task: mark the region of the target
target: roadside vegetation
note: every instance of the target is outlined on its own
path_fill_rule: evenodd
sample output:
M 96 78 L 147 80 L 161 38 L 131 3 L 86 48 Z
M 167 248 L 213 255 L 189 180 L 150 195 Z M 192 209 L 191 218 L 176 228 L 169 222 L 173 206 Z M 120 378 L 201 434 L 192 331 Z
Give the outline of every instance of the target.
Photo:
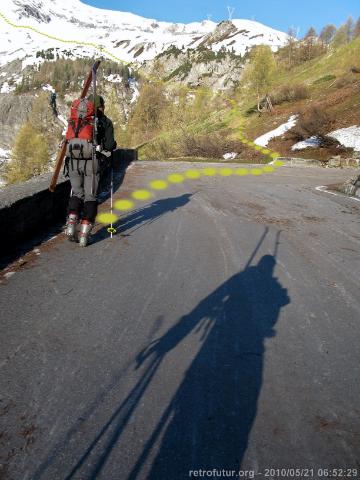
M 11 160 L 5 167 L 4 177 L 7 183 L 11 184 L 25 181 L 40 174 L 49 171 L 51 152 L 55 150 L 58 143 L 61 137 L 61 129 L 54 119 L 48 104 L 48 92 L 42 92 L 36 97 L 27 122 L 20 129 L 14 140 L 12 148 Z

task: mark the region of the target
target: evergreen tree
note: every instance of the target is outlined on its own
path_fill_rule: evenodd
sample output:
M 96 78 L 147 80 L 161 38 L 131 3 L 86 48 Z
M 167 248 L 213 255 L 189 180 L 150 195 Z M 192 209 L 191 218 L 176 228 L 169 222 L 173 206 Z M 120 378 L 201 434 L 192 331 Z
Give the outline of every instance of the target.
M 43 135 L 35 130 L 29 121 L 20 128 L 20 130 L 15 138 L 12 150 L 12 158 L 6 168 L 5 177 L 8 184 L 16 183 L 25 181 L 45 171 L 49 161 L 49 152 L 46 140 Z
M 306 34 L 305 33 L 304 39 L 307 39 L 317 37 L 317 35 L 316 31 L 314 27 L 310 27 Z
M 302 52 L 303 60 L 307 61 L 310 60 L 316 56 L 317 54 L 316 50 L 317 36 L 316 29 L 315 31 L 314 27 L 310 27 L 303 40 Z

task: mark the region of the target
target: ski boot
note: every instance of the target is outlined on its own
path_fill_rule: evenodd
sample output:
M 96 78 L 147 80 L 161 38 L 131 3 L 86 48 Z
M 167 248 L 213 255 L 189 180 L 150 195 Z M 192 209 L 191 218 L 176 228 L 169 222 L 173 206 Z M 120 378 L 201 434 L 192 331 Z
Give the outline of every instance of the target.
M 70 241 L 76 241 L 76 229 L 78 222 L 79 218 L 77 214 L 73 212 L 70 212 L 68 216 L 68 217 L 65 230 L 65 235 L 68 236 Z
M 94 225 L 87 220 L 82 220 L 80 226 L 80 228 L 78 236 L 79 245 L 82 247 L 86 247 L 87 246 L 89 242 L 89 238 L 91 231 Z

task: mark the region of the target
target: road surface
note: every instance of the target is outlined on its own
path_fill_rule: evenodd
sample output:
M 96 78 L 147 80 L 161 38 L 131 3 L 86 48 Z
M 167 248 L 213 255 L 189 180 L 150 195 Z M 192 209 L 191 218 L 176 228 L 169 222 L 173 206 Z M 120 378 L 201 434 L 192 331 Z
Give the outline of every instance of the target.
M 135 211 L 122 215 L 117 234 L 113 239 L 99 226 L 91 245 L 83 250 L 60 235 L 42 244 L 7 268 L 0 287 L 1 302 L 0 405 L 0 480 L 146 480 L 179 480 L 193 478 L 247 478 L 291 478 L 291 472 L 276 473 L 269 468 L 300 468 L 301 478 L 325 478 L 324 469 L 338 469 L 360 479 L 360 384 L 359 379 L 360 339 L 360 202 L 316 190 L 316 186 L 337 183 L 351 175 L 348 171 L 314 168 L 283 167 L 270 175 L 189 180 L 156 194 L 152 201 L 137 203 Z M 190 167 L 186 164 L 138 162 L 129 169 L 117 198 L 147 185 L 148 181 Z

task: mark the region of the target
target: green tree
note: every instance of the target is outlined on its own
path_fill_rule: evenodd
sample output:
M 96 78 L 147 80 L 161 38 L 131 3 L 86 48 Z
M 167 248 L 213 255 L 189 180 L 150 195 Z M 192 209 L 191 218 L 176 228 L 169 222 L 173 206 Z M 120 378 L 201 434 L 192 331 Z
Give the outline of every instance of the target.
M 339 28 L 336 32 L 332 41 L 331 44 L 332 47 L 335 48 L 341 47 L 347 43 L 348 35 L 348 30 L 345 24 L 339 27 Z
M 49 144 L 54 143 L 54 135 L 51 127 L 53 123 L 53 114 L 51 109 L 49 105 L 49 92 L 42 91 L 35 99 L 32 108 L 30 115 L 29 120 L 34 129 L 38 132 L 43 134 L 46 138 Z
M 36 131 L 29 121 L 20 128 L 20 130 L 15 138 L 12 150 L 12 157 L 6 168 L 5 174 L 5 178 L 8 184 L 16 183 L 25 181 L 37 175 L 46 171 L 49 160 L 49 149 L 45 137 L 40 133 Z
M 276 68 L 274 56 L 270 47 L 265 45 L 260 45 L 253 48 L 250 55 L 250 61 L 245 71 L 244 75 L 245 81 L 249 83 L 251 88 L 255 90 L 258 98 L 268 92 L 268 91 L 272 84 Z
M 161 129 L 164 120 L 163 115 L 168 103 L 165 93 L 165 89 L 162 82 L 147 82 L 141 90 L 140 95 L 132 115 L 129 121 L 128 127 L 133 145 L 137 145 L 148 140 L 157 134 Z

